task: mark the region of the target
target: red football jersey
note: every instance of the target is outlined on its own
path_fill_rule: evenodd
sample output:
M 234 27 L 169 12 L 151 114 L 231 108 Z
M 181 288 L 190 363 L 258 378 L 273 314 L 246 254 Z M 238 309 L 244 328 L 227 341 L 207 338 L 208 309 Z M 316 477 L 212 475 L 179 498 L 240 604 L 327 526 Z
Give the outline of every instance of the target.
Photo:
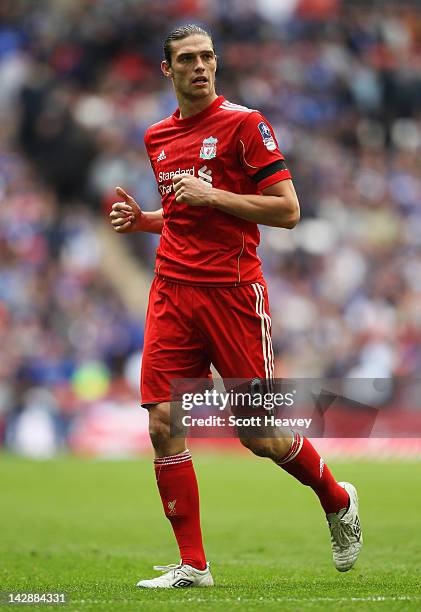
M 220 95 L 214 102 L 201 112 L 191 117 L 181 119 L 178 110 L 171 116 L 151 126 L 145 134 L 145 143 L 162 199 L 164 223 L 156 259 L 155 274 L 173 281 L 194 284 L 207 285 L 232 286 L 257 282 L 262 278 L 261 262 L 255 252 L 261 237 L 256 223 L 247 221 L 208 206 L 192 206 L 176 202 L 172 182 L 173 175 L 184 172 L 208 182 L 214 187 L 239 194 L 258 194 L 266 187 L 291 177 L 278 146 L 273 129 L 265 118 L 257 111 L 227 101 Z

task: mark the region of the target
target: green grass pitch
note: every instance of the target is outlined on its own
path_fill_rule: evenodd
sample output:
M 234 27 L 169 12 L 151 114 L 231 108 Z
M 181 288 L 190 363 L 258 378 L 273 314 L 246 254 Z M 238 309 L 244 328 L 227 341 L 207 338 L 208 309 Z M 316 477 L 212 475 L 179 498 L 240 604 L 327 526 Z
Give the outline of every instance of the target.
M 157 591 L 136 590 L 134 586 L 138 579 L 155 576 L 151 565 L 178 562 L 178 556 L 168 521 L 163 517 L 150 459 L 114 462 L 64 458 L 38 463 L 7 456 L 0 457 L 0 590 L 19 592 L 66 592 L 69 600 L 65 610 L 124 611 L 154 610 L 162 612 L 181 610 L 292 610 L 421 610 L 421 462 L 360 462 L 336 463 L 331 466 L 337 479 L 348 479 L 358 486 L 365 547 L 356 568 L 345 574 L 337 573 L 332 564 L 328 531 L 319 503 L 311 490 L 300 485 L 270 462 L 247 455 L 221 455 L 216 451 L 208 454 L 196 454 L 195 461 L 201 493 L 204 536 L 208 559 L 212 562 L 216 588 Z M 30 607 L 14 605 L 0 609 L 20 609 Z M 44 604 L 29 609 L 52 609 Z

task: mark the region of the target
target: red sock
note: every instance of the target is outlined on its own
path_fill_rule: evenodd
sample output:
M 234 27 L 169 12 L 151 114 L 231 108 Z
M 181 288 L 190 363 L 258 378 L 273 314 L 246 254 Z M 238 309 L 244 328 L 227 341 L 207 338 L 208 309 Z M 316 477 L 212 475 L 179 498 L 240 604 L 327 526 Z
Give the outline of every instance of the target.
M 311 487 L 317 495 L 326 514 L 339 511 L 340 509 L 348 507 L 349 499 L 348 493 L 337 483 L 329 469 L 308 439 L 295 432 L 292 445 L 290 449 L 283 459 L 277 463 L 286 471 L 293 476 L 303 484 Z
M 154 463 L 157 483 L 165 514 L 171 523 L 179 548 L 182 562 L 201 570 L 205 569 L 206 561 L 202 541 L 200 522 L 199 495 L 196 477 L 190 452 L 187 450 L 176 455 L 155 459 Z

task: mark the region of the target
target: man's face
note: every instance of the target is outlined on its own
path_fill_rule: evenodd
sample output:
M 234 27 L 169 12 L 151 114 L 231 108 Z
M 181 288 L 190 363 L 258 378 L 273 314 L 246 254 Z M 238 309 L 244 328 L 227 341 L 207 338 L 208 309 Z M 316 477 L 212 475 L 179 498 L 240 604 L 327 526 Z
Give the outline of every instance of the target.
M 217 62 L 210 37 L 196 34 L 178 41 L 171 42 L 172 56 L 171 67 L 165 61 L 160 65 L 165 76 L 172 78 L 176 93 L 190 99 L 203 98 L 215 93 L 215 75 Z

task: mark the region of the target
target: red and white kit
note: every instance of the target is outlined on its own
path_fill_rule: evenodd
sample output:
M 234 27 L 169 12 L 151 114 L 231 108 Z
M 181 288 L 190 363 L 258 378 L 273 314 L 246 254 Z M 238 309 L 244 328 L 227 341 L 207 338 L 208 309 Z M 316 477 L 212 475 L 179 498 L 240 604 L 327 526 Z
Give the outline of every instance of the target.
M 176 201 L 172 181 L 174 174 L 186 172 L 210 183 L 216 188 L 240 194 L 257 194 L 268 187 L 290 177 L 271 127 L 260 113 L 228 102 L 219 96 L 207 109 L 192 117 L 180 119 L 179 112 L 151 127 L 146 134 L 145 141 L 162 199 L 164 225 L 157 254 L 156 275 L 151 288 L 146 324 L 142 368 L 142 404 L 146 406 L 171 400 L 171 380 L 209 378 L 212 362 L 224 379 L 270 379 L 273 375 L 273 354 L 271 340 L 271 325 L 267 292 L 256 250 L 260 240 L 257 225 L 208 206 L 190 206 Z M 147 588 L 214 585 L 203 547 L 200 523 L 199 492 L 190 452 L 186 450 L 165 456 L 157 452 L 155 472 L 164 511 L 173 528 L 180 552 L 181 565 L 164 567 L 165 574 L 160 578 L 139 581 L 138 586 Z M 334 564 L 339 571 L 348 571 L 356 561 L 362 545 L 356 489 L 349 482 L 337 483 L 329 469 L 308 439 L 295 431 L 288 450 L 273 457 L 273 451 L 263 451 L 283 469 L 316 493 L 327 516 L 331 534 Z M 262 452 L 259 442 L 248 438 L 248 445 L 257 455 Z
M 190 118 L 180 119 L 178 110 L 171 116 L 150 127 L 145 136 L 145 143 L 162 199 L 164 225 L 156 258 L 155 279 L 151 288 L 145 331 L 141 387 L 143 406 L 170 400 L 171 379 L 209 377 L 212 362 L 223 378 L 271 378 L 273 374 L 273 357 L 269 308 L 266 287 L 256 250 L 261 236 L 256 224 L 207 206 L 190 206 L 175 200 L 172 178 L 176 173 L 186 173 L 202 179 L 214 187 L 239 194 L 258 194 L 267 187 L 291 177 L 278 146 L 272 127 L 259 112 L 228 102 L 220 95 L 208 108 Z

